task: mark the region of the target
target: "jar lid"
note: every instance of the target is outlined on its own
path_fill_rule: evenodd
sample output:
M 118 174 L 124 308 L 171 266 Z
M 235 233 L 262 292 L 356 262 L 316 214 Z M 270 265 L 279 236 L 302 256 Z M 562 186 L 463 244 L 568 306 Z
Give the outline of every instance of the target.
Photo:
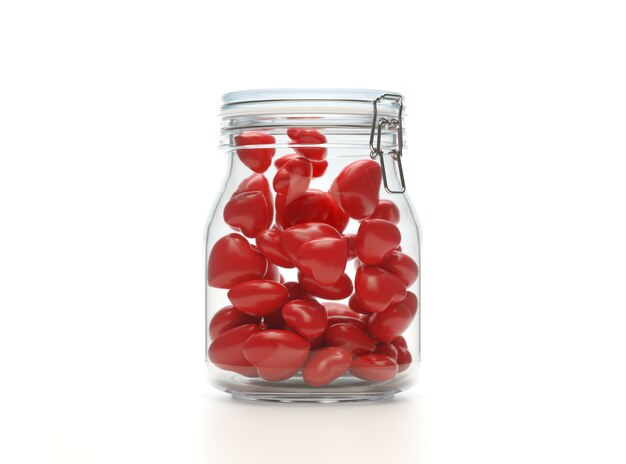
M 223 128 L 227 130 L 241 128 L 251 123 L 250 118 L 259 118 L 264 121 L 268 127 L 292 126 L 300 118 L 306 126 L 370 128 L 376 105 L 379 116 L 398 117 L 399 102 L 389 99 L 379 99 L 385 95 L 394 95 L 402 99 L 401 95 L 395 92 L 367 89 L 261 89 L 232 92 L 223 95 L 220 115 L 223 122 Z

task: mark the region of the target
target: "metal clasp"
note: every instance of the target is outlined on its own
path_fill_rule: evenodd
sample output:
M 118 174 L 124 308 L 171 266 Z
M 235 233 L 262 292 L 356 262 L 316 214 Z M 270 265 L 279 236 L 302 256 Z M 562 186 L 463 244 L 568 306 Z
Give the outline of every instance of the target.
M 406 189 L 401 160 L 403 143 L 402 132 L 402 115 L 403 105 L 402 96 L 398 94 L 384 94 L 373 100 L 373 118 L 369 145 L 370 149 L 370 157 L 373 159 L 379 158 L 381 166 L 383 181 L 385 189 L 388 193 L 404 193 Z M 401 190 L 392 190 L 389 188 L 384 160 L 384 153 L 381 147 L 381 134 L 384 127 L 390 131 L 397 131 L 397 146 L 389 150 L 389 154 L 396 164 L 397 164 Z M 390 100 L 399 105 L 398 116 L 391 118 L 384 117 L 378 118 L 378 103 L 384 100 Z

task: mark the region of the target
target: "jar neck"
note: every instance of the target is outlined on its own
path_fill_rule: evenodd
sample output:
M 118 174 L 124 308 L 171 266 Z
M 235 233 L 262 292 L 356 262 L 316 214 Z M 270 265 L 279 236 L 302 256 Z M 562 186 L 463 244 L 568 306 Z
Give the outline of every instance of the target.
M 298 128 L 314 129 L 323 133 L 327 140 L 325 146 L 338 148 L 345 147 L 369 147 L 372 142 L 376 147 L 379 136 L 381 146 L 398 146 L 401 141 L 404 145 L 404 131 L 392 130 L 378 130 L 377 123 L 381 120 L 398 121 L 401 129 L 404 116 L 402 98 L 399 94 L 389 94 L 382 91 L 336 90 L 265 90 L 263 91 L 248 91 L 225 95 L 221 113 L 221 133 L 220 146 L 225 149 L 231 149 L 235 147 L 234 137 L 243 133 L 253 131 L 260 131 L 273 136 L 276 141 L 274 147 L 279 148 L 293 146 L 293 142 L 287 136 L 287 129 Z M 387 98 L 387 94 L 398 98 Z

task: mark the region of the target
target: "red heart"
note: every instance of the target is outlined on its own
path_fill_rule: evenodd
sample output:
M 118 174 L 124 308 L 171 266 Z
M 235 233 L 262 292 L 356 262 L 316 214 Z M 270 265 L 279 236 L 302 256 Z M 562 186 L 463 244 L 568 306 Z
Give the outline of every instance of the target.
M 319 387 L 327 385 L 348 371 L 351 364 L 352 358 L 349 352 L 343 348 L 339 347 L 323 347 L 312 352 L 306 362 L 303 368 L 302 373 L 304 381 L 310 385 Z
M 244 345 L 251 335 L 259 332 L 260 328 L 254 324 L 246 324 L 227 331 L 223 333 L 211 343 L 208 352 L 209 359 L 218 367 L 225 370 L 236 372 L 242 375 L 250 377 L 258 377 L 257 371 L 246 358 L 244 355 Z
M 329 327 L 326 331 L 325 338 L 328 345 L 341 347 L 349 351 L 351 355 L 356 356 L 373 352 L 376 347 L 376 342 L 364 332 L 350 324 L 340 323 Z
M 325 285 L 331 285 L 338 281 L 343 274 L 347 263 L 347 243 L 341 238 L 319 238 L 307 242 L 301 246 L 298 252 L 296 261 L 300 270 L 312 277 L 320 284 Z
M 287 132 L 288 137 L 296 143 L 294 144 L 308 145 L 325 144 L 327 141 L 326 137 L 318 130 L 312 129 L 290 128 Z M 325 159 L 327 151 L 325 147 L 317 147 L 308 146 L 304 147 L 294 147 L 294 150 L 300 155 L 312 161 L 321 161 Z
M 263 279 L 268 280 L 274 281 L 280 283 L 282 283 L 281 278 L 282 280 L 282 276 L 278 267 L 272 263 L 268 263 L 268 267 Z
M 359 302 L 368 310 L 372 312 L 381 312 L 387 309 L 391 304 L 400 302 L 406 297 L 406 289 L 402 280 L 398 277 L 384 270 L 373 267 L 368 267 L 364 266 L 359 268 L 356 273 L 355 280 L 355 291 Z
M 400 212 L 398 206 L 390 200 L 381 199 L 379 202 L 374 212 L 368 219 L 383 219 L 393 223 L 398 224 L 400 220 Z
M 350 279 L 345 273 L 340 277 L 338 281 L 331 285 L 321 285 L 314 279 L 299 271 L 298 274 L 298 280 L 303 289 L 309 293 L 320 298 L 331 300 L 341 300 L 349 297 L 353 289 L 352 281 Z
M 265 172 L 271 164 L 271 160 L 275 153 L 275 148 L 241 148 L 236 151 L 241 161 L 250 169 L 258 173 Z M 235 144 L 240 147 L 252 145 L 273 145 L 276 139 L 271 135 L 261 132 L 252 131 L 243 133 L 234 137 Z
M 407 329 L 411 322 L 412 318 L 410 310 L 402 304 L 395 304 L 386 309 L 385 311 L 373 314 L 370 318 L 368 325 L 368 331 L 371 337 L 381 342 L 390 342 L 403 333 Z
M 273 196 L 271 190 L 268 179 L 262 174 L 252 174 L 252 175 L 243 180 L 239 185 L 237 189 L 232 196 L 234 196 L 244 192 L 260 191 L 265 197 L 268 207 L 268 213 L 271 220 L 274 216 Z
M 380 219 L 369 219 L 361 222 L 357 235 L 357 244 L 356 242 L 357 255 L 361 262 L 368 265 L 374 265 L 380 262 L 386 254 L 392 251 L 400 244 L 401 238 L 400 232 L 396 226 L 390 222 Z
M 281 246 L 281 239 L 282 231 L 275 229 L 268 229 L 260 232 L 256 237 L 256 244 L 261 251 L 267 258 L 271 262 L 284 268 L 293 268 L 294 266 L 289 258 L 283 253 Z
M 309 339 L 313 339 L 324 333 L 327 325 L 327 318 L 325 308 L 316 301 L 310 300 L 293 300 L 282 306 L 282 313 L 283 319 L 301 335 L 305 338 Z
M 386 255 L 379 265 L 379 267 L 388 271 L 396 275 L 401 278 L 407 287 L 411 286 L 417 279 L 418 275 L 418 267 L 415 261 L 411 257 L 404 253 L 398 251 L 394 251 Z
M 349 217 L 337 204 L 332 196 L 328 192 L 329 202 L 329 207 L 328 216 L 325 220 L 328 224 L 334 227 L 338 232 L 342 233 L 345 229 L 349 222 Z
M 253 238 L 260 232 L 269 228 L 273 219 L 269 214 L 269 209 L 264 196 L 260 191 L 253 192 L 244 192 L 232 197 L 226 205 L 223 212 L 224 221 L 233 228 L 240 231 L 247 237 Z
M 290 195 L 296 196 L 301 193 L 305 192 L 308 188 L 311 181 L 312 173 L 312 167 L 310 162 L 304 158 L 297 156 L 297 158 L 291 159 L 280 168 L 274 177 L 273 184 L 274 189 L 277 193 L 289 196 Z
M 232 306 L 226 306 L 215 313 L 211 319 L 209 326 L 209 336 L 211 340 L 218 338 L 223 333 L 238 326 L 251 323 L 256 324 L 260 322 L 259 318 L 247 315 L 241 312 Z
M 406 296 L 400 304 L 407 308 L 411 314 L 411 318 L 415 317 L 417 313 L 418 309 L 418 300 L 415 294 L 411 292 L 407 292 Z
M 220 288 L 230 288 L 240 282 L 248 280 L 261 278 L 266 272 L 268 263 L 264 256 L 260 253 L 252 248 L 247 240 L 243 236 L 233 233 L 220 238 L 214 245 L 211 251 L 208 264 L 208 282 L 210 286 Z
M 309 160 L 312 166 L 312 177 L 317 178 L 323 176 L 328 166 L 328 162 L 325 160 L 317 162 Z M 278 171 L 284 164 L 286 164 L 288 161 L 299 158 L 303 158 L 299 155 L 295 153 L 280 157 L 274 161 L 274 165 Z
M 329 215 L 330 205 L 330 198 L 326 193 L 321 191 L 312 189 L 293 197 L 290 195 L 277 195 L 276 200 L 276 206 L 277 212 L 276 217 L 276 221 L 282 228 L 288 228 L 297 224 L 309 222 L 326 222 Z
M 380 187 L 382 179 L 380 167 L 374 160 L 360 160 L 352 163 L 345 167 L 339 174 L 331 186 L 330 193 L 342 210 L 351 217 L 358 220 L 365 219 L 373 214 L 378 204 Z
M 367 324 L 359 318 L 354 317 L 345 315 L 336 315 L 328 317 L 328 328 L 336 324 L 348 324 L 353 326 L 364 332 L 367 330 Z
M 351 310 L 352 310 L 357 313 L 364 315 L 369 315 L 372 313 L 364 307 L 363 306 L 358 299 L 357 294 L 352 294 L 354 295 L 351 295 L 348 303 Z
M 392 343 L 388 342 L 381 342 L 377 344 L 374 353 L 382 354 L 391 358 L 392 359 L 397 360 L 398 356 L 398 350 Z
M 288 300 L 288 291 L 283 285 L 275 281 L 258 279 L 260 280 L 251 280 L 239 283 L 231 288 L 228 293 L 228 297 L 232 304 L 241 312 L 254 316 L 266 316 L 279 310 Z
M 327 224 L 316 222 L 309 222 L 307 223 L 298 224 L 287 229 L 281 234 L 281 247 L 285 254 L 290 258 L 292 262 L 296 262 L 297 258 L 297 254 L 301 246 L 308 241 L 317 238 L 340 238 L 341 236 L 334 228 Z
M 352 362 L 350 372 L 355 376 L 368 381 L 377 382 L 384 382 L 393 379 L 396 375 L 398 371 L 398 365 L 396 361 L 382 354 L 372 353 L 355 358 Z
M 348 250 L 348 260 L 352 260 L 352 259 L 356 258 L 356 238 L 357 238 L 356 234 L 344 234 L 343 237 L 346 242 Z
M 270 329 L 256 333 L 249 337 L 244 346 L 244 356 L 252 365 L 256 367 L 259 374 L 264 380 L 275 381 L 285 380 L 296 374 L 307 358 L 310 348 L 310 342 L 290 331 Z
M 288 289 L 289 295 L 289 300 L 314 300 L 316 301 L 314 297 L 306 292 L 300 285 L 298 282 L 285 282 L 283 285 Z
M 397 347 L 398 353 L 397 362 L 399 366 L 398 372 L 402 372 L 407 370 L 410 366 L 412 362 L 412 356 L 408 348 L 404 347 Z
M 360 314 L 354 311 L 348 306 L 342 303 L 332 302 L 323 302 L 322 304 L 326 309 L 328 317 L 343 316 L 359 319 L 366 322 L 369 318 L 369 314 Z

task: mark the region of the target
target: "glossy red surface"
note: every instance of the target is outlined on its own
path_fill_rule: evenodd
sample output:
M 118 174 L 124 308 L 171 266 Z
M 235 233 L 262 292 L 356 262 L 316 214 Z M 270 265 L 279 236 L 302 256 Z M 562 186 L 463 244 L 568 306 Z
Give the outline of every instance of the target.
M 327 325 L 327 317 L 325 309 L 321 304 L 313 300 L 291 300 L 282 307 L 282 315 L 285 322 L 295 329 L 301 335 L 307 339 L 315 339 L 325 332 Z
M 269 228 L 272 222 L 272 220 L 266 200 L 262 192 L 257 191 L 251 192 L 243 192 L 232 197 L 225 206 L 223 213 L 224 221 L 235 230 L 241 231 L 242 234 L 248 237 L 253 238 L 260 232 Z
M 312 145 L 326 143 L 327 139 L 320 131 L 313 129 L 292 128 L 287 130 L 287 135 L 295 144 Z M 321 161 L 325 159 L 327 150 L 323 147 L 297 147 L 293 146 L 294 150 L 300 155 L 312 161 Z
M 281 167 L 276 174 L 273 181 L 273 187 L 276 192 L 285 195 L 294 197 L 299 194 L 304 192 L 308 189 L 312 176 L 312 166 L 309 161 L 299 156 L 290 160 Z
M 378 204 L 374 212 L 368 219 L 383 219 L 390 222 L 394 224 L 398 224 L 400 220 L 400 212 L 397 206 L 394 202 L 385 199 L 381 199 Z
M 378 205 L 380 188 L 382 179 L 380 167 L 378 163 L 372 160 L 360 160 L 352 163 L 344 168 L 339 174 L 331 186 L 330 193 L 333 197 L 341 209 L 353 219 L 362 220 L 372 215 Z
M 265 275 L 268 263 L 265 257 L 260 253 L 252 248 L 247 240 L 243 236 L 233 233 L 220 238 L 214 245 L 210 253 L 208 265 L 208 282 L 210 286 L 220 288 L 230 288 L 236 284 L 248 280 L 261 278 Z
M 300 271 L 298 274 L 298 280 L 303 289 L 312 295 L 321 298 L 331 300 L 341 300 L 349 297 L 353 289 L 352 281 L 350 279 L 344 272 L 338 281 L 331 285 L 323 285 L 319 283 L 313 278 L 308 276 Z
M 273 196 L 269 182 L 264 175 L 255 173 L 244 179 L 239 185 L 233 194 L 231 198 L 241 193 L 259 191 L 264 195 L 268 207 L 269 215 L 272 219 L 274 216 L 274 204 Z
M 412 319 L 412 315 L 408 308 L 401 304 L 394 304 L 382 312 L 373 314 L 370 318 L 368 325 L 368 333 L 375 339 L 381 342 L 390 342 L 403 333 L 408 327 Z
M 288 292 L 285 286 L 275 281 L 258 279 L 260 280 L 252 280 L 240 283 L 232 287 L 228 293 L 228 297 L 232 304 L 239 310 L 244 313 L 255 316 L 266 316 L 281 309 L 284 304 L 288 302 Z
M 392 344 L 388 342 L 384 343 L 382 342 L 377 344 L 376 348 L 374 351 L 374 353 L 382 354 L 391 358 L 392 359 L 397 360 L 398 354 L 398 349 Z
M 349 369 L 352 361 L 352 357 L 348 351 L 340 347 L 323 347 L 311 352 L 303 368 L 302 372 L 304 381 L 311 386 L 323 386 L 327 385 L 341 376 Z
M 388 271 L 396 275 L 401 278 L 407 287 L 411 286 L 417 280 L 418 274 L 418 267 L 415 261 L 411 257 L 404 253 L 398 251 L 394 251 L 387 254 L 377 266 Z
M 235 372 L 250 377 L 258 377 L 257 371 L 247 359 L 244 355 L 243 348 L 245 343 L 252 334 L 259 332 L 260 328 L 254 324 L 246 324 L 241 326 L 231 329 L 223 333 L 212 342 L 209 348 L 208 353 L 209 359 L 217 366 L 222 369 Z
M 341 324 L 335 324 L 329 327 L 326 331 L 325 337 L 327 345 L 341 347 L 347 350 L 351 355 L 356 356 L 373 352 L 376 347 L 376 341 L 369 337 L 366 333 L 350 324 L 343 323 Z
M 400 232 L 396 226 L 390 222 L 380 219 L 369 219 L 361 222 L 357 235 L 356 248 L 358 257 L 361 262 L 367 265 L 376 265 L 390 252 L 394 250 L 401 242 L 401 237 Z
M 271 164 L 272 158 L 275 153 L 275 147 L 267 148 L 248 148 L 250 149 L 241 148 L 237 150 L 237 154 L 241 161 L 250 169 L 258 173 L 262 173 L 266 171 Z M 250 145 L 267 145 L 275 143 L 275 139 L 272 135 L 261 132 L 253 131 L 249 131 L 238 135 L 234 137 L 235 144 L 239 147 Z
M 247 361 L 255 367 L 262 378 L 271 381 L 278 381 L 288 379 L 297 373 L 307 359 L 310 348 L 310 342 L 295 333 L 289 331 L 272 329 L 258 332 L 249 337 L 244 345 L 243 352 Z
M 386 310 L 391 304 L 401 302 L 406 295 L 406 289 L 402 280 L 398 277 L 384 270 L 373 267 L 361 267 L 356 271 L 355 284 L 355 291 L 359 301 L 363 307 L 372 312 L 380 312 Z
M 350 371 L 353 375 L 362 379 L 374 382 L 382 382 L 390 380 L 394 378 L 398 371 L 398 365 L 396 361 L 389 357 L 382 354 L 374 353 L 360 356 L 354 359 L 351 364 Z
M 211 340 L 215 340 L 217 338 L 223 333 L 238 326 L 251 323 L 256 324 L 260 324 L 260 318 L 248 315 L 241 312 L 232 306 L 226 306 L 215 313 L 210 322 L 209 327 L 209 336 Z
M 347 254 L 347 243 L 341 238 L 318 238 L 306 242 L 299 248 L 296 261 L 300 270 L 304 273 L 313 278 L 318 283 L 322 285 L 331 285 L 337 282 L 341 278 L 344 273 L 348 257 Z
M 282 250 L 285 254 L 292 262 L 296 261 L 298 252 L 301 246 L 308 241 L 317 238 L 340 238 L 341 236 L 335 229 L 327 224 L 318 222 L 311 222 L 309 223 L 304 223 L 293 226 L 287 229 L 282 233 L 280 241 Z
M 283 251 L 281 245 L 281 239 L 282 231 L 277 229 L 272 228 L 260 232 L 256 237 L 256 244 L 259 249 L 267 258 L 270 262 L 284 268 L 291 268 L 295 267 L 287 255 Z

